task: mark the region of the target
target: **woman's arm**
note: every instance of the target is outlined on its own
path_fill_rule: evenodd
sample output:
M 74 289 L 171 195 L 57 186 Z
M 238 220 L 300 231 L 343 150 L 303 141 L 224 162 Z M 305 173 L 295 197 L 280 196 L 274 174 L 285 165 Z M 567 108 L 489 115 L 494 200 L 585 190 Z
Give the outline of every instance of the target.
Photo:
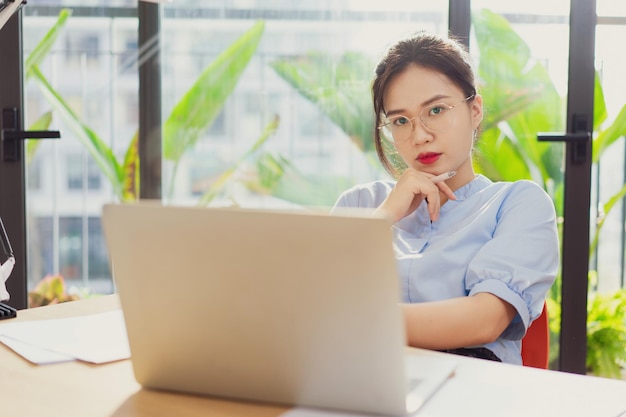
M 546 193 L 535 184 L 527 181 L 518 181 L 502 189 L 498 199 L 494 198 L 491 208 L 497 208 L 497 212 L 488 214 L 496 219 L 497 223 L 490 237 L 470 259 L 463 280 L 464 288 L 468 296 L 439 301 L 430 301 L 402 306 L 409 346 L 436 349 L 448 349 L 481 345 L 493 342 L 497 339 L 520 340 L 533 319 L 539 315 L 544 303 L 546 292 L 554 281 L 558 268 L 558 238 L 554 207 Z
M 499 337 L 516 315 L 516 310 L 512 305 L 492 294 L 483 292 L 471 296 L 431 302 L 401 305 L 405 323 L 408 345 L 414 347 L 433 349 L 448 349 L 473 346 L 493 342 Z

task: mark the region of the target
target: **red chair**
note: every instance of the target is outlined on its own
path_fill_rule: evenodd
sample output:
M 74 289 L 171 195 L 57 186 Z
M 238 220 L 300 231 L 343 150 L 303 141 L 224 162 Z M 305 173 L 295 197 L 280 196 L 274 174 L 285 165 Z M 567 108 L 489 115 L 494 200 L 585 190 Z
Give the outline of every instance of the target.
M 523 365 L 526 366 L 544 369 L 548 369 L 549 357 L 549 338 L 548 315 L 545 302 L 541 315 L 532 323 L 522 341 L 521 346 L 521 353 Z

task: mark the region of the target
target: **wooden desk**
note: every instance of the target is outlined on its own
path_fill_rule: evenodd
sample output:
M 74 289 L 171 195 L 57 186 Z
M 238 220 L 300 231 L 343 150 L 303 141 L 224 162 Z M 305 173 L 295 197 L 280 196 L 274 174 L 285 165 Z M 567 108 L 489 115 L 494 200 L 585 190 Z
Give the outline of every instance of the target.
M 0 415 L 4 417 L 120 417 L 125 416 L 168 417 L 207 416 L 278 416 L 288 408 L 265 406 L 143 390 L 134 380 L 130 359 L 103 365 L 92 365 L 81 362 L 72 362 L 40 366 L 31 364 L 0 343 Z M 17 319 L 6 320 L 6 323 L 18 321 L 50 319 L 105 312 L 120 307 L 117 295 L 111 295 L 91 299 L 19 311 Z
M 77 362 L 40 366 L 32 365 L 3 345 L 0 349 L 0 414 L 4 417 L 126 417 L 249 416 L 276 417 L 289 409 L 285 407 L 239 402 L 142 390 L 134 380 L 130 361 L 126 360 L 104 365 L 93 365 Z M 616 417 L 626 409 L 626 382 L 521 367 L 468 358 L 459 357 L 459 367 L 456 375 L 417 413 L 419 417 L 551 416 Z M 67 317 L 108 311 L 120 307 L 117 295 L 111 295 L 92 299 L 21 311 L 9 322 Z

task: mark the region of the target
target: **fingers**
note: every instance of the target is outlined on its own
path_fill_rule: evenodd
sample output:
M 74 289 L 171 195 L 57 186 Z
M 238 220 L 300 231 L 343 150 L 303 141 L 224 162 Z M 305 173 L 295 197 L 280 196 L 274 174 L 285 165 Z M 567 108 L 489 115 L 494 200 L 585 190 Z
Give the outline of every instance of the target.
M 449 179 L 456 175 L 456 171 L 450 171 L 430 178 L 431 181 L 436 184 L 440 191 L 445 194 L 448 199 L 455 200 L 456 198 L 453 192 L 449 187 L 444 181 Z
M 455 200 L 456 198 L 449 186 L 444 181 L 451 178 L 457 173 L 454 171 L 447 172 L 436 176 L 426 173 L 411 169 L 407 169 L 399 179 L 394 188 L 377 210 L 380 213 L 391 219 L 395 222 L 415 211 L 422 201 L 426 200 L 430 219 L 432 221 L 438 221 L 441 204 L 441 193 L 448 199 Z
M 442 182 L 436 184 L 438 188 L 448 199 L 452 200 L 456 200 L 456 196 L 446 183 Z
M 434 184 L 440 183 L 451 178 L 456 175 L 456 171 L 449 171 L 436 176 L 431 177 L 430 179 Z
M 439 185 L 434 183 L 430 174 L 425 173 L 415 170 L 407 169 L 399 180 L 394 189 L 395 198 L 395 202 L 399 203 L 399 197 L 403 196 L 402 198 L 404 205 L 401 218 L 415 211 L 422 201 L 426 199 L 430 220 L 433 221 L 438 220 L 441 201 Z M 446 187 L 442 179 L 438 179 L 439 183 Z

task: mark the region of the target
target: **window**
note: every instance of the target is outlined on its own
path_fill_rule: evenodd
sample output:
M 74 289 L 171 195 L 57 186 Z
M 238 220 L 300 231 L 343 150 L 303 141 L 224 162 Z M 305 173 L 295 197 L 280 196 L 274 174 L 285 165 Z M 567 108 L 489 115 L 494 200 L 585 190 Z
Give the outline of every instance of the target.
M 80 36 L 66 38 L 67 43 L 65 48 L 67 60 L 74 63 L 74 65 L 81 65 L 81 58 L 85 58 L 88 65 L 93 65 L 97 64 L 99 45 L 99 38 L 97 34 L 93 33 L 85 33 Z
M 83 189 L 92 191 L 101 189 L 101 176 L 97 166 L 84 154 L 70 154 L 66 156 L 67 178 L 67 189 L 70 191 L 83 191 Z
M 320 83 L 326 76 L 328 83 L 345 82 L 349 79 L 334 80 L 333 69 L 341 59 L 354 55 L 369 63 L 353 70 L 363 78 L 349 82 L 363 83 L 365 97 L 373 63 L 384 46 L 400 34 L 421 28 L 443 32 L 447 31 L 447 6 L 423 1 L 394 0 L 374 5 L 358 1 L 261 1 L 233 2 L 190 0 L 164 5 L 161 40 L 162 98 L 164 123 L 211 64 L 257 22 L 265 22 L 258 46 L 231 91 L 217 94 L 204 104 L 193 109 L 200 117 L 214 104 L 209 123 L 182 133 L 191 143 L 176 160 L 164 154 L 163 179 L 164 199 L 192 205 L 214 186 L 217 178 L 231 167 L 237 167 L 213 205 L 229 202 L 229 189 L 241 187 L 258 176 L 262 160 L 286 161 L 315 188 L 319 180 L 332 184 L 308 200 L 292 192 L 280 194 L 274 187 L 275 201 L 288 200 L 317 205 L 332 203 L 345 184 L 381 175 L 346 132 L 332 122 L 319 103 L 313 102 L 271 66 L 280 61 L 297 65 L 312 56 L 320 56 Z M 113 156 L 121 167 L 131 150 L 138 127 L 138 66 L 152 51 L 138 51 L 136 1 L 89 3 L 45 0 L 24 8 L 24 56 L 29 57 L 66 8 L 72 12 L 57 34 L 58 39 L 39 65 L 46 82 L 74 115 L 68 118 L 40 81 L 30 76 L 25 85 L 28 120 L 35 120 L 48 111 L 52 112 L 51 128 L 62 131 L 62 140 L 40 146 L 29 166 L 29 241 L 39 243 L 30 247 L 29 287 L 49 273 L 62 273 L 73 283 L 95 291 L 113 292 L 108 270 L 106 249 L 98 222 L 102 204 L 126 198 L 103 161 Z M 278 117 L 280 121 L 261 147 L 250 155 L 251 148 Z M 246 205 L 258 201 L 251 190 L 237 196 Z M 359 100 L 366 109 L 370 99 Z

